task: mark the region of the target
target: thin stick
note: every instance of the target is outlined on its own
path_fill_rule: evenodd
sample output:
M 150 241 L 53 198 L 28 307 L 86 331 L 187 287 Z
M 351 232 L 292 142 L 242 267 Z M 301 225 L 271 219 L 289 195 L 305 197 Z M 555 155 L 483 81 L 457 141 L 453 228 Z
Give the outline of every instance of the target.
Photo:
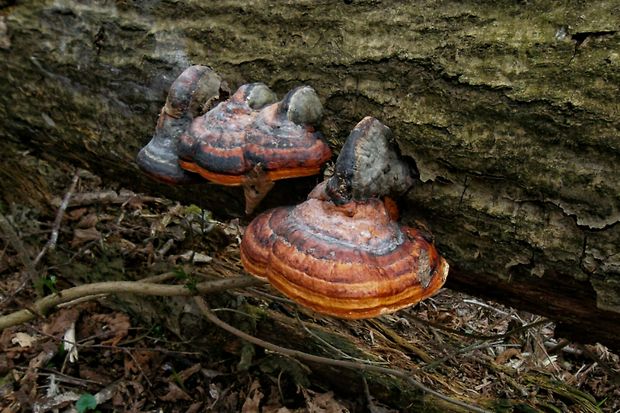
M 492 413 L 489 411 L 452 398 L 444 395 L 426 386 L 409 376 L 407 372 L 388 368 L 351 361 L 333 359 L 314 355 L 303 352 L 282 347 L 250 335 L 226 323 L 217 317 L 211 310 L 203 298 L 195 295 L 194 300 L 205 318 L 219 327 L 240 338 L 268 350 L 292 357 L 312 362 L 324 364 L 351 369 L 359 371 L 372 371 L 380 373 L 392 375 L 408 381 L 415 387 L 442 400 L 478 413 Z
M 118 193 L 115 191 L 110 190 L 108 191 L 86 192 L 76 194 L 68 203 L 68 207 L 74 207 L 89 206 L 94 204 L 98 205 L 119 204 L 123 204 L 134 199 L 144 202 L 167 203 L 165 199 L 156 197 L 141 195 L 128 191 L 122 191 Z
M 56 245 L 60 228 L 61 222 L 70 199 L 74 192 L 79 178 L 79 169 L 73 177 L 71 184 L 62 201 L 53 224 L 53 228 L 50 238 L 38 254 L 34 260 L 30 260 L 30 255 L 9 222 L 2 216 L 0 216 L 0 229 L 5 235 L 8 241 L 18 253 L 26 269 L 27 276 L 16 289 L 12 292 L 12 296 L 16 295 L 27 285 L 28 281 L 35 283 L 40 278 L 36 268 L 39 263 L 49 249 L 54 249 Z
M 137 281 L 116 281 L 87 284 L 67 289 L 40 299 L 33 303 L 29 309 L 23 309 L 7 315 L 0 317 L 0 331 L 10 327 L 30 321 L 38 315 L 44 314 L 57 305 L 87 296 L 96 296 L 102 294 L 129 293 L 139 295 L 168 296 L 189 296 L 217 292 L 237 288 L 260 285 L 264 282 L 248 275 L 231 278 L 202 282 L 190 287 L 183 285 L 169 285 Z
M 517 333 L 539 326 L 554 322 L 544 318 L 522 326 L 509 330 L 504 333 L 495 335 L 487 335 L 483 334 L 469 333 L 453 329 L 432 321 L 421 318 L 412 314 L 406 314 L 406 318 L 423 325 L 427 325 L 433 328 L 461 336 L 482 340 L 497 340 L 507 338 Z
M 74 192 L 78 182 L 80 174 L 79 169 L 74 175 L 69 188 L 65 194 L 57 212 L 53 225 L 51 235 L 49 240 L 41 250 L 33 262 L 33 266 L 36 267 L 48 250 L 53 250 L 55 247 L 58 239 L 60 228 L 64 214 L 69 204 L 69 202 Z

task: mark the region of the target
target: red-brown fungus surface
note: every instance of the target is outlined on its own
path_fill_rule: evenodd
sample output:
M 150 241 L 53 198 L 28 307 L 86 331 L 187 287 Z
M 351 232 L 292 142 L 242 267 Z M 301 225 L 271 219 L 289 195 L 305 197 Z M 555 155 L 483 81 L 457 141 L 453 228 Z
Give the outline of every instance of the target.
M 246 213 L 250 213 L 267 194 L 276 180 L 314 175 L 319 173 L 323 164 L 331 158 L 331 150 L 315 128 L 322 116 L 323 108 L 316 92 L 310 86 L 301 86 L 291 90 L 279 103 L 274 92 L 261 82 L 242 85 L 232 96 L 201 116 L 195 116 L 212 102 L 220 98 L 223 83 L 218 75 L 206 66 L 190 66 L 173 82 L 165 105 L 162 109 L 153 139 L 138 153 L 137 160 L 139 167 L 153 178 L 171 184 L 196 182 L 198 176 L 218 184 L 243 187 L 246 207 Z
M 210 111 L 194 120 L 187 131 L 179 139 L 179 148 L 180 164 L 183 169 L 198 173 L 205 178 L 213 182 L 226 185 L 241 185 L 244 179 L 244 175 L 249 169 L 244 157 L 245 136 L 247 128 L 255 119 L 259 112 L 250 106 L 249 100 L 251 93 L 260 87 L 267 87 L 261 84 L 248 84 L 242 86 L 226 101 L 221 103 Z
M 415 229 L 401 226 L 392 219 L 383 201 L 373 198 L 363 201 L 352 201 L 343 205 L 336 205 L 331 201 L 314 197 L 295 207 L 276 208 L 260 215 L 247 227 L 241 246 L 241 259 L 247 271 L 260 278 L 265 278 L 277 289 L 295 301 L 324 314 L 351 319 L 375 317 L 410 306 L 436 293 L 444 283 L 448 272 L 448 265 L 432 244 Z
M 264 171 L 264 179 L 271 181 L 282 179 L 314 175 L 320 172 L 321 167 L 331 156 L 331 150 L 310 124 L 298 124 L 287 118 L 288 96 L 281 102 L 271 104 L 257 111 L 250 101 L 250 94 L 256 92 L 257 84 L 243 86 L 228 100 L 194 121 L 186 134 L 181 136 L 179 144 L 180 164 L 183 169 L 196 173 L 213 182 L 225 185 L 241 185 L 246 182 L 248 173 L 258 166 Z M 292 91 L 288 94 L 293 96 L 305 87 L 303 87 Z

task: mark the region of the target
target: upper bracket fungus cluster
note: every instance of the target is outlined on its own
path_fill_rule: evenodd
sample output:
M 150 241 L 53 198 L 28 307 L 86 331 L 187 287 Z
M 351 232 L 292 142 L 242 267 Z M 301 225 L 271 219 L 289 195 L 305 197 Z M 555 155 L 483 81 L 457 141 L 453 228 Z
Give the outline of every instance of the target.
M 190 109 L 194 100 L 204 95 L 202 85 L 214 83 L 215 73 L 204 66 L 192 66 L 183 72 L 172 85 L 152 140 L 138 154 L 138 164 L 148 174 L 159 180 L 172 183 L 181 183 L 193 180 L 199 175 L 214 183 L 233 186 L 243 186 L 246 200 L 246 213 L 250 213 L 273 186 L 274 180 L 314 175 L 319 173 L 323 164 L 331 158 L 331 151 L 315 128 L 322 116 L 323 108 L 315 91 L 310 86 L 301 86 L 290 91 L 279 103 L 275 93 L 262 83 L 244 84 L 227 100 L 220 103 L 203 115 L 195 117 Z
M 301 205 L 275 208 L 258 215 L 247 227 L 240 247 L 242 263 L 249 273 L 270 283 L 288 297 L 320 313 L 348 319 L 370 318 L 408 307 L 436 293 L 445 282 L 449 267 L 425 232 L 399 224 L 398 210 L 393 199 L 408 190 L 414 182 L 408 163 L 401 158 L 393 142 L 391 130 L 375 118 L 366 117 L 355 126 L 341 150 L 332 176 L 315 187 Z M 315 128 L 322 116 L 322 106 L 314 90 L 307 85 L 292 89 L 279 103 L 272 91 L 262 83 L 243 85 L 228 99 L 201 116 L 194 117 L 192 110 L 196 100 L 215 93 L 221 79 L 205 66 L 191 66 L 173 83 L 153 138 L 137 157 L 142 169 L 157 179 L 173 183 L 193 181 L 197 175 L 222 185 L 243 185 L 247 212 L 251 211 L 278 179 L 314 175 L 331 156 L 331 151 Z

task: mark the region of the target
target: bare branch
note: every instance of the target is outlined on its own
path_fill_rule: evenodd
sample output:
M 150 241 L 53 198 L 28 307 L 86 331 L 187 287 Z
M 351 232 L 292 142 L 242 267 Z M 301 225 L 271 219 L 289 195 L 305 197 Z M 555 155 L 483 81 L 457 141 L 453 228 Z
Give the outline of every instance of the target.
M 29 321 L 38 316 L 46 313 L 56 306 L 79 298 L 104 294 L 120 294 L 127 293 L 139 295 L 166 296 L 190 296 L 198 294 L 204 294 L 258 285 L 264 282 L 246 275 L 232 278 L 201 282 L 190 288 L 184 285 L 169 285 L 138 281 L 116 281 L 87 284 L 67 289 L 39 299 L 28 309 L 23 309 L 7 315 L 0 317 L 0 331 L 12 326 L 18 325 Z

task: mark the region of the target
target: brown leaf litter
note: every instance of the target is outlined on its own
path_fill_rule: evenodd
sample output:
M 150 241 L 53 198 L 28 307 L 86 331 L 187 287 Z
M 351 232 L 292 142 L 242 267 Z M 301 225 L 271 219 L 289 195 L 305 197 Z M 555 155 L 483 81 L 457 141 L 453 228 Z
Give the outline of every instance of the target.
M 66 305 L 29 323 L 3 331 L 0 337 L 0 407 L 2 412 L 63 410 L 72 407 L 83 394 L 95 395 L 99 411 L 245 412 L 252 413 L 320 412 L 325 413 L 364 412 L 380 413 L 402 411 L 408 390 L 384 385 L 389 378 L 320 368 L 255 348 L 205 323 L 185 301 L 168 298 L 137 299 L 126 295 Z M 317 354 L 404 370 L 426 385 L 446 395 L 507 412 L 616 412 L 620 407 L 620 357 L 601 345 L 581 345 L 554 336 L 554 324 L 537 316 L 446 289 L 414 308 L 372 320 L 345 321 L 319 316 L 288 301 L 266 285 L 208 297 L 228 321 L 246 332 L 296 348 L 312 347 Z M 104 190 L 84 177 L 70 200 L 59 229 L 58 243 L 36 263 L 41 285 L 28 282 L 28 265 L 47 242 L 55 218 L 16 206 L 8 217 L 22 246 L 19 251 L 4 233 L 0 240 L 0 308 L 3 314 L 28 306 L 38 293 L 50 294 L 67 286 L 90 281 L 134 279 L 170 272 L 176 282 L 190 286 L 205 277 L 238 275 L 242 272 L 237 247 L 244 225 L 238 221 L 218 222 L 202 209 L 127 191 Z M 74 326 L 78 361 L 71 362 L 64 348 L 65 333 Z M 269 331 L 277 327 L 291 330 Z

